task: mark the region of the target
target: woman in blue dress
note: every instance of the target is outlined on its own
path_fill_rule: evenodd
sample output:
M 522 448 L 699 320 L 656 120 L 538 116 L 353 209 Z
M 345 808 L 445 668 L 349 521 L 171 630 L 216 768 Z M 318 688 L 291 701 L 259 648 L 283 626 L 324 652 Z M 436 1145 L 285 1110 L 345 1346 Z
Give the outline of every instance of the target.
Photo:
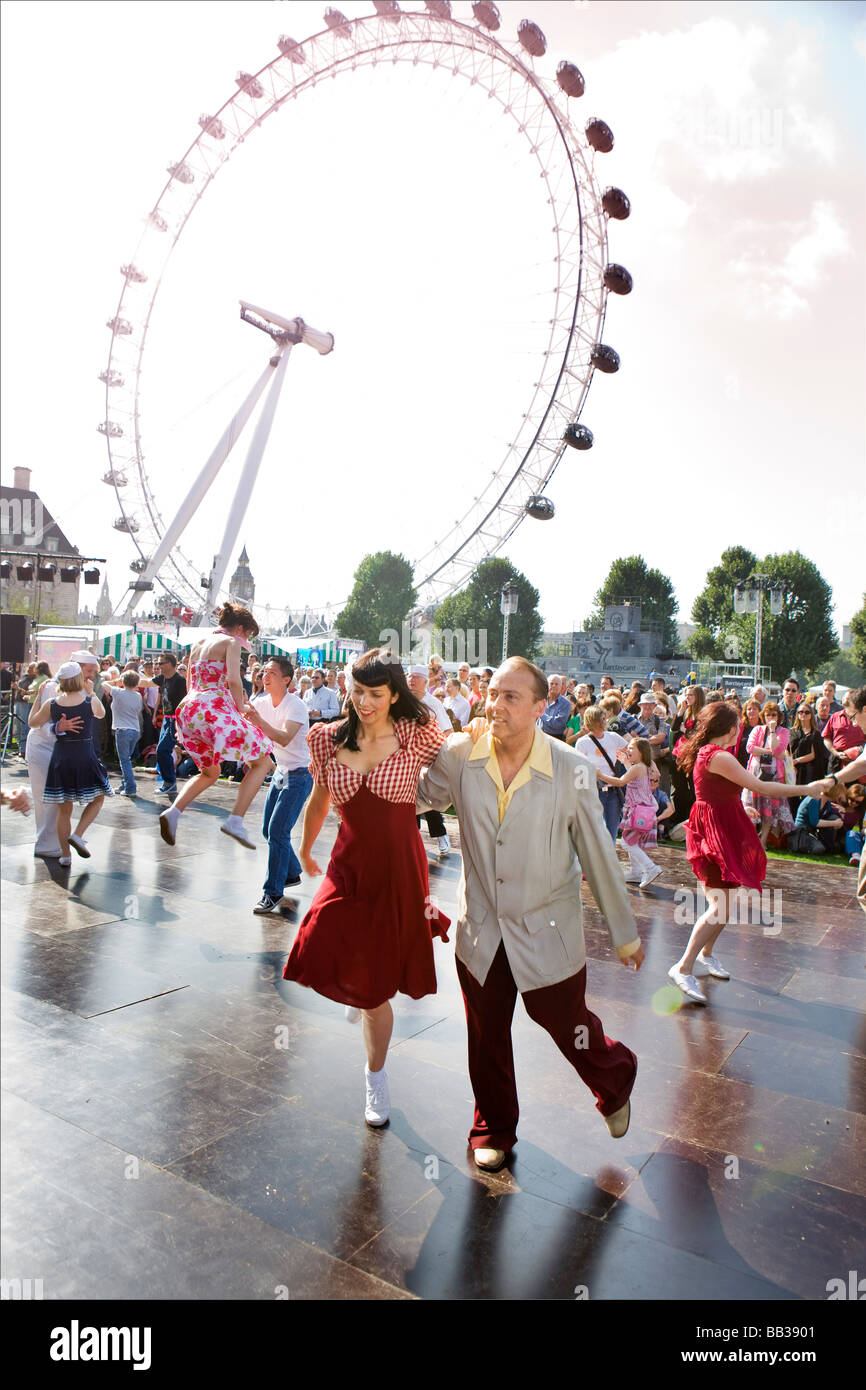
M 105 718 L 105 710 L 100 700 L 93 694 L 93 682 L 84 680 L 80 664 L 68 661 L 56 672 L 59 692 L 56 698 L 45 704 L 30 719 L 31 728 L 50 722 L 54 725 L 63 720 L 54 746 L 42 801 L 57 803 L 57 832 L 61 850 L 60 865 L 67 868 L 71 863 L 70 846 L 83 858 L 91 857 L 83 833 L 96 818 L 106 795 L 113 795 L 106 769 L 96 752 L 93 735 L 96 720 Z M 76 801 L 82 803 L 83 809 L 74 833 L 71 832 L 72 804 Z

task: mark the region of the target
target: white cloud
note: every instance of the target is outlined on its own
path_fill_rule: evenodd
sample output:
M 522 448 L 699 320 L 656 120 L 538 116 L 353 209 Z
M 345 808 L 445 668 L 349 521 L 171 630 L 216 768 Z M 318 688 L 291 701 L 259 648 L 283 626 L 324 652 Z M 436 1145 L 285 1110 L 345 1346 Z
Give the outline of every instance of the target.
M 824 279 L 829 263 L 837 258 L 851 254 L 850 238 L 831 203 L 820 201 L 813 204 L 809 220 L 790 227 L 787 249 L 774 265 L 763 250 L 766 228 L 752 224 L 750 231 L 751 248 L 730 263 L 730 271 L 740 279 L 739 307 L 750 318 L 771 314 L 780 319 L 789 319 L 809 309 L 809 297 L 804 292 L 818 285 Z

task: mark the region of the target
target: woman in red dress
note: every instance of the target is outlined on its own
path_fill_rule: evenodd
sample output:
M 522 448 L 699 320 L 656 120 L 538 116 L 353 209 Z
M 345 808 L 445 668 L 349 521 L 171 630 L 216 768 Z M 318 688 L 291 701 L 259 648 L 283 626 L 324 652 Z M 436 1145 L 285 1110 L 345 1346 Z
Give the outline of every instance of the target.
M 696 796 L 686 827 L 686 853 L 695 875 L 707 891 L 709 907 L 695 922 L 685 953 L 667 973 L 691 1002 L 707 1003 L 697 983 L 698 975 L 726 979 L 731 977 L 711 951 L 730 916 L 730 897 L 741 886 L 759 891 L 766 875 L 766 853 L 753 823 L 741 802 L 742 789 L 773 798 L 821 794 L 812 783 L 807 787 L 762 781 L 750 775 L 728 750 L 736 743 L 739 723 L 737 712 L 729 705 L 717 701 L 703 708 L 677 760 L 685 776 L 692 775 Z
M 428 709 L 410 693 L 400 661 L 389 652 L 374 648 L 352 666 L 353 685 L 346 718 L 340 722 L 315 724 L 308 733 L 314 788 L 306 809 L 300 859 L 304 872 L 314 877 L 322 872 L 310 854 L 332 802 L 342 822 L 323 881 L 302 924 L 282 975 L 347 1006 L 347 1015 L 354 1022 L 361 1013 L 367 1057 L 365 1119 L 374 1128 L 388 1123 L 390 1108 L 385 1063 L 393 1026 L 390 998 L 399 991 L 417 999 L 437 991 L 431 938 L 436 934 L 446 941 L 449 922 L 430 900 L 427 861 L 416 823 L 416 788 L 421 767 L 431 765 L 447 737 L 430 718 Z

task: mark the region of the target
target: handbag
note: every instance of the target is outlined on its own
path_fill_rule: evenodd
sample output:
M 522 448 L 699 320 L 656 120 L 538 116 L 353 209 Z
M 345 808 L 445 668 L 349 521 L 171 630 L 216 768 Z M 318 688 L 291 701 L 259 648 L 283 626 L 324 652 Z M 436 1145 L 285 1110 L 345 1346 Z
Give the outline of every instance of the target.
M 760 752 L 759 756 L 759 765 L 758 780 L 765 782 L 775 782 L 777 779 L 776 756 L 771 753 Z M 766 729 L 761 744 L 762 749 L 766 738 Z
M 609 765 L 612 775 L 617 776 L 622 776 L 626 769 L 623 767 L 623 773 L 618 774 L 616 771 L 616 766 L 622 766 L 617 759 L 616 765 L 612 762 L 603 745 L 593 734 L 588 735 L 596 745 Z M 600 795 L 610 792 L 617 793 L 621 813 L 625 800 L 625 788 L 612 787 L 602 784 L 599 789 Z
M 628 816 L 628 828 L 645 833 L 655 826 L 656 822 L 655 814 L 649 806 L 635 805 Z

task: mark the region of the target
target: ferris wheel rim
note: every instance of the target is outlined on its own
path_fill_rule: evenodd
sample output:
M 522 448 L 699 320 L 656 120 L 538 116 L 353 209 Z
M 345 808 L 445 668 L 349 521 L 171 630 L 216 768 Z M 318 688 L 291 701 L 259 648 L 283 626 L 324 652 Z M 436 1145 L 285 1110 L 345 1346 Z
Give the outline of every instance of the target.
M 558 400 L 557 392 L 570 363 L 569 354 L 574 344 L 578 315 L 585 300 L 583 240 L 587 216 L 593 216 L 597 225 L 596 269 L 600 270 L 596 287 L 595 330 L 586 341 L 599 342 L 605 318 L 607 293 L 600 273 L 607 261 L 606 225 L 593 172 L 588 166 L 570 121 L 553 100 L 552 92 L 520 56 L 478 25 L 469 25 L 460 20 L 406 10 L 399 14 L 399 24 L 380 14 L 349 19 L 340 35 L 375 33 L 368 49 L 340 52 L 325 65 L 312 69 L 299 80 L 284 84 L 284 90 L 256 115 L 255 98 L 249 95 L 249 83 L 256 83 L 287 62 L 293 75 L 296 64 L 284 50 L 252 74 L 238 74 L 238 89 L 218 108 L 215 116 L 200 118 L 201 130 L 178 161 L 170 167 L 169 176 L 147 219 L 150 226 L 156 225 L 164 207 L 178 189 L 181 169 L 189 171 L 187 162 L 204 148 L 206 175 L 175 226 L 146 305 L 143 328 L 134 359 L 134 380 L 131 417 L 134 430 L 135 458 L 123 454 L 108 430 L 112 412 L 111 377 L 123 355 L 117 351 L 126 304 L 134 281 L 125 276 L 114 317 L 109 323 L 112 333 L 106 377 L 106 439 L 112 480 L 125 471 L 134 473 L 138 482 L 138 499 L 145 507 L 149 520 L 149 536 L 158 541 L 166 528 L 145 468 L 140 425 L 140 377 L 151 320 L 166 269 L 182 232 L 214 177 L 252 130 L 310 86 L 349 67 L 353 70 L 366 60 L 374 68 L 379 60 L 373 55 L 386 53 L 394 64 L 410 56 L 392 50 L 438 44 L 443 53 L 455 48 L 466 53 L 480 53 L 493 60 L 492 73 L 499 75 L 498 64 L 519 79 L 525 91 L 532 88 L 540 100 L 543 112 L 551 117 L 556 137 L 564 149 L 571 172 L 573 197 L 579 235 L 579 259 L 578 280 L 565 347 L 557 353 L 558 368 L 555 385 L 547 397 L 541 418 L 528 446 L 511 460 L 511 471 L 503 486 L 486 485 L 482 498 L 493 488 L 496 494 L 489 503 L 482 504 L 481 516 L 469 534 L 460 538 L 459 532 L 474 512 L 471 506 L 449 532 L 416 562 L 416 569 L 437 552 L 448 551 L 430 571 L 415 582 L 419 590 L 438 591 L 438 598 L 458 588 L 482 557 L 468 554 L 474 543 L 476 553 L 481 543 L 485 554 L 496 554 L 525 519 L 524 502 L 504 502 L 511 490 L 519 491 L 520 481 L 531 482 L 533 492 L 542 490 L 549 482 L 564 454 L 565 443 L 554 449 L 547 445 L 549 456 L 544 466 L 530 479 L 526 462 L 537 443 L 542 423 L 553 414 Z M 250 125 L 238 128 L 233 143 L 223 157 L 215 156 L 203 142 L 230 112 L 234 115 L 247 96 L 252 109 L 246 113 Z M 178 547 L 154 577 L 171 593 L 162 573 L 169 563 L 181 583 L 181 590 L 188 589 L 195 603 L 201 601 L 194 588 L 194 579 L 202 570 Z M 118 482 L 113 483 L 121 512 L 118 529 L 128 529 L 142 562 L 146 561 L 145 549 L 132 527 Z M 586 365 L 581 389 L 564 419 L 568 422 L 578 421 L 592 378 L 592 369 Z M 308 50 L 321 40 L 328 41 L 335 32 L 327 28 L 297 43 L 296 49 Z M 495 517 L 511 518 L 498 537 L 484 530 L 485 524 Z M 501 484 L 512 446 L 503 463 L 493 472 L 494 484 Z M 412 58 L 415 64 L 422 61 L 445 67 L 441 57 L 434 59 L 423 54 Z M 413 24 L 436 29 L 435 34 L 406 32 Z M 558 305 L 563 283 L 558 272 L 554 298 Z M 553 202 L 553 193 L 543 161 L 539 158 L 540 166 Z M 583 161 L 583 183 L 574 161 L 579 152 Z M 149 232 L 147 223 L 136 247 L 136 257 Z M 585 212 L 581 204 L 582 192 L 592 205 Z M 445 581 L 436 578 L 450 567 L 453 572 Z M 548 343 L 552 341 L 557 323 L 553 318 Z M 131 599 L 129 611 L 133 611 L 138 598 Z M 242 86 L 239 80 L 242 75 L 249 80 Z M 134 261 L 121 270 L 136 268 Z M 454 75 L 469 75 L 453 68 Z M 471 79 L 474 86 L 479 79 L 476 73 Z M 559 235 L 559 219 L 553 229 Z M 549 345 L 544 359 L 552 353 Z M 554 259 L 560 267 L 560 254 Z M 488 86 L 488 97 L 495 94 Z

